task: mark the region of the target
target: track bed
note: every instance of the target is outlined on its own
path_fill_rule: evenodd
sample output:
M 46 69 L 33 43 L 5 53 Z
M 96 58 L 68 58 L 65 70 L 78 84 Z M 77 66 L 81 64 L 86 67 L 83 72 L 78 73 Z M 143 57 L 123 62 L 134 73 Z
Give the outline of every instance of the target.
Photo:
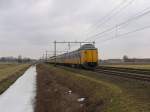
M 150 70 L 139 69 L 127 68 L 112 67 L 100 66 L 96 68 L 95 71 L 95 72 L 102 73 L 109 75 L 114 75 L 122 77 L 135 79 L 143 81 L 147 81 L 150 82 Z

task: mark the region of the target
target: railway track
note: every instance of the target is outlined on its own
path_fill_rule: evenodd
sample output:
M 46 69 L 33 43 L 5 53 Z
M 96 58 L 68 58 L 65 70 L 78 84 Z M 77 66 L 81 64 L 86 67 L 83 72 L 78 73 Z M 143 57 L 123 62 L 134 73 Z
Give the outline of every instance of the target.
M 99 73 L 103 73 L 109 75 L 113 75 L 122 77 L 136 79 L 137 80 L 146 81 L 150 82 L 150 70 L 142 70 L 138 69 L 124 68 L 111 67 L 99 66 L 101 67 L 97 67 L 94 71 Z

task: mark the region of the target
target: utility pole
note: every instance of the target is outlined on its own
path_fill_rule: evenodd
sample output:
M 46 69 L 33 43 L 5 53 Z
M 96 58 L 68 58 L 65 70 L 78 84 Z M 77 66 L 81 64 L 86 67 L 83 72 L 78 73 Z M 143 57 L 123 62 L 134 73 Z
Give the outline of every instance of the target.
M 56 45 L 56 41 L 54 41 L 54 53 L 55 63 L 55 67 L 56 65 L 56 49 L 57 51 Z
M 43 52 L 42 60 L 44 61 L 44 57 L 45 57 Z
M 78 44 L 80 44 L 80 48 L 82 44 L 91 44 L 95 45 L 95 44 L 94 40 L 93 42 L 88 42 L 80 41 L 82 42 L 77 41 L 73 42 L 66 41 L 60 42 L 54 41 L 54 53 L 55 65 L 56 67 L 56 63 L 57 59 L 56 60 L 57 53 L 56 55 L 57 51 L 57 44 L 68 44 L 69 50 L 71 47 L 72 42 L 73 43 Z
M 48 51 L 46 51 L 46 56 L 45 57 L 47 62 L 48 56 Z

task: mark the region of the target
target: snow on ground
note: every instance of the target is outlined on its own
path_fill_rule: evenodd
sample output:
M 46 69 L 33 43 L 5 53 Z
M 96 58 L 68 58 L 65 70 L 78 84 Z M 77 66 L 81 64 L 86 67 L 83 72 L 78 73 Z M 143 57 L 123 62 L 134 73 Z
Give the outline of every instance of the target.
M 36 68 L 37 67 L 33 66 L 29 68 L 16 82 L 1 95 L 0 96 L 0 112 L 33 112 L 34 110 L 34 102 L 36 87 L 35 88 L 36 84 Z

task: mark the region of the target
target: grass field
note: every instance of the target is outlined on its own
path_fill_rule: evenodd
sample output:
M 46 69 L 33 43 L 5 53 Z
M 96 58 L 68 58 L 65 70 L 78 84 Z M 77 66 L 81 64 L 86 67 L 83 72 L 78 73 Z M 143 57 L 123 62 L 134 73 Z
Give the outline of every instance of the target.
M 142 64 L 113 64 L 115 65 L 112 64 L 110 65 L 101 65 L 99 66 L 104 66 L 117 67 L 129 68 L 142 69 L 146 69 L 150 70 L 150 64 L 144 64 L 146 65 Z
M 27 64 L 0 64 L 0 94 L 6 90 L 19 76 L 22 76 L 20 75 L 24 73 L 24 71 L 30 66 Z
M 48 71 L 44 73 L 46 74 L 49 70 L 51 75 L 55 77 L 59 84 L 63 85 L 71 89 L 74 93 L 78 93 L 79 95 L 87 98 L 86 105 L 86 112 L 150 112 L 150 88 L 149 84 L 148 84 L 141 82 L 126 79 L 122 79 L 117 77 L 106 76 L 102 74 L 101 75 L 90 71 L 80 70 L 71 68 L 63 67 L 56 67 L 50 66 L 44 67 L 43 65 L 42 69 L 46 69 L 42 71 Z
M 74 73 L 76 73 L 85 77 L 88 79 L 93 80 L 97 82 L 101 82 L 96 86 L 103 86 L 107 88 L 108 90 L 109 91 L 101 90 L 101 96 L 106 96 L 104 95 L 105 93 L 108 97 L 109 100 L 109 96 L 112 96 L 110 97 L 111 101 L 110 105 L 106 106 L 105 108 L 107 112 L 150 112 L 150 83 L 143 82 L 131 79 L 128 79 L 115 76 L 108 75 L 91 72 L 92 71 L 78 70 L 76 69 L 63 67 L 63 69 L 65 69 Z M 78 83 L 82 85 L 82 82 L 80 82 Z M 111 93 L 111 92 L 113 89 L 113 92 Z M 109 95 L 110 92 L 111 94 L 111 95 Z M 106 86 L 103 85 L 108 85 Z M 93 91 L 92 89 L 91 91 Z M 109 93 L 107 93 L 108 91 Z M 114 89 L 115 88 L 117 89 Z M 105 97 L 104 98 L 105 100 Z

